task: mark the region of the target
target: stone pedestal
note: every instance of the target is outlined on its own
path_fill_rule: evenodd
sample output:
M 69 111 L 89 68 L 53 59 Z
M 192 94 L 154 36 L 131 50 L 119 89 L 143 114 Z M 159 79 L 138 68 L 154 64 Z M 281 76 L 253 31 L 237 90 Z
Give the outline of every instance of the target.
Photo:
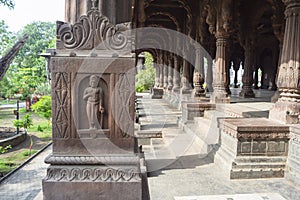
M 291 137 L 289 145 L 289 150 L 287 164 L 287 170 L 285 176 L 287 179 L 299 185 L 300 185 L 300 125 L 295 125 L 291 127 Z
M 164 94 L 164 90 L 161 88 L 153 88 L 152 91 L 153 92 L 152 99 L 162 99 Z
M 228 173 L 231 179 L 241 179 L 283 177 L 285 169 L 288 151 L 289 135 L 289 126 L 281 125 L 273 121 L 266 119 L 237 118 L 239 119 L 224 119 L 219 121 L 219 125 L 221 132 L 220 143 L 220 147 L 215 157 L 215 162 Z
M 203 101 L 201 102 L 182 102 L 182 121 L 185 122 L 189 121 L 194 120 L 195 117 L 203 117 L 204 115 L 205 110 L 213 110 L 217 107 L 215 106 L 217 105 L 209 103 L 209 99 L 203 99 Z

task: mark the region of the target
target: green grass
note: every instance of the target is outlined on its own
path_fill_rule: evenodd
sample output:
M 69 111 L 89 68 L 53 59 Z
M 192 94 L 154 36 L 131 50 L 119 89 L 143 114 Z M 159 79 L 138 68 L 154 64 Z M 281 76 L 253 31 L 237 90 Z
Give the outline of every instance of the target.
M 0 174 L 2 174 L 4 175 L 8 173 L 18 167 L 18 166 L 32 155 L 36 153 L 38 151 L 33 149 L 32 148 L 31 155 L 29 150 L 25 150 L 8 158 L 4 158 L 0 159 Z
M 27 129 L 27 132 L 37 132 L 46 133 L 50 133 L 52 132 L 52 128 L 51 124 L 49 125 L 47 121 L 43 121 L 37 122 L 34 121 L 34 125 Z
M 14 104 L 18 103 L 17 102 L 17 100 L 8 100 L 8 101 L 4 99 L 0 100 L 0 105 Z

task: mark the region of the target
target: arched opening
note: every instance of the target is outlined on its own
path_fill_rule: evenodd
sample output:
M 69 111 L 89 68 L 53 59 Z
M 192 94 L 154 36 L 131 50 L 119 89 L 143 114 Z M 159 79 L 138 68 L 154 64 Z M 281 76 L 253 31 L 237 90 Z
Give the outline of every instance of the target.
M 151 90 L 154 86 L 155 85 L 156 71 L 154 64 L 154 58 L 152 54 L 147 51 L 145 51 L 138 54 L 137 59 L 138 59 L 136 69 L 137 69 L 136 82 L 135 86 L 136 92 L 150 92 Z

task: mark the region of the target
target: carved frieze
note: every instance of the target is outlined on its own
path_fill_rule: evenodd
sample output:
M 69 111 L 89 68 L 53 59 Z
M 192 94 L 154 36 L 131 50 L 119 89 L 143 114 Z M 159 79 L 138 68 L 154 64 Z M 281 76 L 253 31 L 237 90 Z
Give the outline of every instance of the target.
M 93 167 L 79 167 L 73 166 L 71 167 L 63 166 L 61 167 L 49 167 L 47 171 L 47 175 L 45 179 L 46 181 L 67 182 L 86 182 L 84 181 L 91 182 L 131 182 L 140 181 L 141 179 L 140 173 L 138 173 L 136 169 L 109 168 Z

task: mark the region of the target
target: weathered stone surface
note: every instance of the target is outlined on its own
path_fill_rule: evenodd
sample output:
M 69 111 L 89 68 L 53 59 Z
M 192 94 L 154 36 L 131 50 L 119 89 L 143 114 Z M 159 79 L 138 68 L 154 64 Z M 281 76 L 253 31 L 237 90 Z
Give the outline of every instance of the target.
M 212 110 L 216 108 L 216 105 L 211 103 L 205 102 L 182 102 L 182 118 L 183 122 L 190 121 L 194 119 L 196 117 L 203 117 L 204 115 L 204 111 L 207 110 Z
M 289 148 L 287 164 L 287 171 L 285 175 L 285 176 L 287 179 L 292 181 L 297 184 L 300 184 L 300 140 L 300 126 L 298 125 L 296 125 L 291 127 L 291 139 L 289 144 Z
M 237 119 L 221 119 L 219 122 L 219 126 L 221 130 L 220 148 L 215 158 L 215 162 L 227 171 L 232 179 L 243 178 L 258 178 L 279 177 L 283 177 L 285 168 L 288 151 L 289 135 L 289 126 L 281 125 L 269 120 L 263 119 L 235 118 Z
M 152 91 L 153 93 L 152 98 L 155 99 L 162 99 L 164 94 L 164 90 L 161 88 L 153 88 Z

